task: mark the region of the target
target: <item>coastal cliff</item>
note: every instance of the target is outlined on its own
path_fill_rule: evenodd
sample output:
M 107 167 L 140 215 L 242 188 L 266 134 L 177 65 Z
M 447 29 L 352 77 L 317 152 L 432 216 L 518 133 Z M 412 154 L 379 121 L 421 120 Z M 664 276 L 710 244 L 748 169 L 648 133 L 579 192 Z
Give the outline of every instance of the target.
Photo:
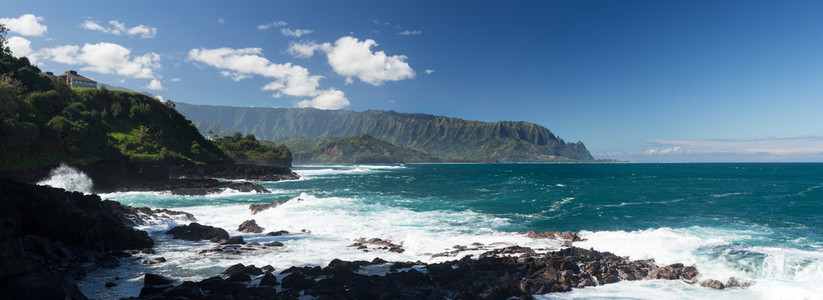
M 88 272 L 101 267 L 117 267 L 120 257 L 129 256 L 123 250 L 152 248 L 155 242 L 145 232 L 133 229 L 118 211 L 126 209 L 117 202 L 102 200 L 96 195 L 86 195 L 76 192 L 67 192 L 61 189 L 26 184 L 7 179 L 0 179 L 0 260 L 0 298 L 21 299 L 62 299 L 66 297 L 74 299 L 85 299 L 73 281 L 82 277 Z

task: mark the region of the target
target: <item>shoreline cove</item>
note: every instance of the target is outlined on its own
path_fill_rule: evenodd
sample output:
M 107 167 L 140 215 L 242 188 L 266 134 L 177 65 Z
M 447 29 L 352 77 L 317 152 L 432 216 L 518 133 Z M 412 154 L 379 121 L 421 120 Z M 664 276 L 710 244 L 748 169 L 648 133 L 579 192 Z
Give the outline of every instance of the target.
M 694 198 L 667 195 L 677 201 L 647 197 L 631 199 L 617 197 L 591 207 L 592 194 L 580 193 L 581 183 L 568 174 L 570 168 L 595 168 L 611 179 L 626 176 L 653 181 L 672 179 L 644 169 L 661 165 L 623 166 L 641 169 L 618 170 L 628 175 L 612 176 L 613 167 L 581 165 L 339 166 L 297 166 L 298 181 L 258 182 L 272 193 L 231 193 L 185 196 L 154 192 L 111 193 L 103 195 L 126 206 L 151 207 L 151 212 L 134 214 L 145 221 L 134 226 L 147 232 L 157 246 L 153 249 L 131 252 L 114 268 L 98 268 L 78 282 L 79 290 L 91 299 L 147 298 L 190 294 L 200 290 L 202 296 L 231 291 L 266 297 L 278 294 L 287 297 L 312 294 L 324 299 L 339 294 L 354 286 L 385 286 L 384 281 L 414 283 L 415 288 L 385 289 L 376 294 L 349 294 L 373 297 L 395 298 L 399 295 L 425 296 L 438 289 L 456 295 L 501 295 L 555 299 L 649 295 L 686 299 L 711 298 L 779 298 L 786 295 L 809 298 L 820 290 L 815 284 L 822 257 L 817 236 L 798 237 L 780 233 L 792 228 L 754 224 L 744 220 L 729 223 L 712 216 L 692 216 L 692 224 L 668 221 L 653 227 L 630 216 L 652 209 L 696 203 Z M 224 229 L 231 237 L 241 237 L 244 244 L 178 240 L 165 233 L 172 228 L 195 222 Z M 517 274 L 518 280 L 487 282 L 485 292 L 440 284 L 448 276 L 467 277 L 466 273 Z M 590 258 L 613 253 L 618 262 L 629 264 L 647 261 L 656 265 L 632 273 L 616 264 L 593 277 L 592 269 Z M 735 201 L 763 193 L 744 190 L 748 183 L 732 190 L 717 190 L 704 186 L 705 201 Z M 603 222 L 588 216 L 583 224 L 573 215 L 583 213 L 629 212 L 626 221 Z M 722 178 L 733 177 L 723 171 L 765 166 L 761 165 L 690 165 L 706 177 L 704 168 L 719 168 Z M 797 193 L 789 189 L 776 191 L 777 197 L 819 197 L 818 189 L 800 186 Z M 528 207 L 541 204 L 526 199 L 544 193 L 560 193 L 541 210 Z M 471 185 L 442 192 L 436 198 L 420 187 L 452 186 L 452 182 Z M 477 198 L 519 204 L 505 209 L 485 207 Z M 573 260 L 578 268 L 553 266 L 551 261 Z M 145 273 L 169 277 L 175 284 L 152 278 L 146 283 Z M 579 232 L 570 239 L 557 237 L 572 233 L 540 232 L 555 229 Z M 649 277 L 657 270 L 666 268 L 676 275 Z M 271 207 L 252 212 L 250 206 L 272 203 Z M 230 269 L 243 268 L 245 276 L 233 274 Z M 561 172 L 553 177 L 537 171 Z M 675 281 L 647 280 L 635 281 L 629 279 L 671 279 Z M 462 174 L 472 174 L 472 181 L 466 181 Z M 799 167 L 779 164 L 764 167 Z M 497 185 L 483 181 L 494 177 Z M 392 189 L 404 181 L 403 190 Z M 441 176 L 447 171 L 453 182 Z M 659 215 L 671 219 L 679 214 Z M 553 256 L 566 251 L 574 255 Z M 187 216 L 172 212 L 185 211 Z M 641 203 L 626 206 L 619 203 Z M 516 210 L 531 209 L 531 213 Z M 408 294 L 396 294 L 408 289 Z

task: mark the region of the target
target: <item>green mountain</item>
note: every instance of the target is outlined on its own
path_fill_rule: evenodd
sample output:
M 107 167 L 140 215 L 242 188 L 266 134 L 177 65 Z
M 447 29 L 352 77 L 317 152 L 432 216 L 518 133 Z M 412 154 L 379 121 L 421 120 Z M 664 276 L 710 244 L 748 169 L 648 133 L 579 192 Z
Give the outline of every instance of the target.
M 566 143 L 542 126 L 527 122 L 483 122 L 423 114 L 412 114 L 372 110 L 361 112 L 341 110 L 322 110 L 307 108 L 263 108 L 195 105 L 178 103 L 177 109 L 195 123 L 202 132 L 211 132 L 221 135 L 231 134 L 236 131 L 254 135 L 260 138 L 285 143 L 292 149 L 298 140 L 325 137 L 339 138 L 366 134 L 395 145 L 411 148 L 436 157 L 443 161 L 497 162 L 544 162 L 593 161 L 592 157 L 582 142 Z
M 290 166 L 291 155 L 284 146 L 264 145 L 255 140 L 220 140 L 220 147 L 205 139 L 191 122 L 175 110 L 173 101 L 164 102 L 140 93 L 92 89 L 72 89 L 63 82 L 46 77 L 24 57 L 19 58 L 13 57 L 5 45 L 4 28 L 0 26 L 0 124 L 0 170 L 36 169 L 65 163 L 80 165 L 102 160 L 134 159 L 147 160 L 183 160 L 201 164 L 210 162 L 231 163 L 235 157 L 284 166 Z
M 398 146 L 382 141 L 365 134 L 339 139 L 324 138 L 312 139 L 304 139 L 293 142 L 291 148 L 294 154 L 294 163 L 322 163 L 345 164 L 368 164 L 422 162 L 438 162 L 439 160 L 428 154 L 410 148 Z

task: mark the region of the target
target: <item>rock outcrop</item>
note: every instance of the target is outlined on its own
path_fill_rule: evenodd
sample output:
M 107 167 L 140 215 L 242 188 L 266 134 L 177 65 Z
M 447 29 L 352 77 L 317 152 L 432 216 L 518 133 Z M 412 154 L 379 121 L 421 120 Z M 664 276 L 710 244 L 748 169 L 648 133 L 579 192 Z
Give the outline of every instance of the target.
M 0 179 L 0 298 L 30 298 L 34 295 L 60 295 L 75 299 L 83 299 L 72 278 L 80 278 L 88 271 L 101 267 L 116 267 L 120 263 L 118 258 L 130 256 L 122 250 L 151 248 L 154 244 L 146 232 L 136 230 L 129 226 L 126 218 L 118 213 L 122 205 L 112 201 L 102 201 L 98 196 L 66 191 L 54 188 L 26 184 L 7 179 Z
M 237 230 L 237 231 L 245 233 L 261 233 L 266 229 L 257 225 L 256 221 L 252 219 L 253 220 L 247 220 L 240 224 Z
M 212 242 L 222 242 L 229 239 L 229 235 L 227 231 L 221 228 L 206 225 L 202 225 L 198 223 L 191 223 L 188 225 L 183 225 L 175 227 L 165 233 L 172 235 L 174 239 L 180 239 L 192 241 L 208 240 Z
M 332 298 L 339 299 L 531 299 L 533 295 L 569 291 L 573 288 L 582 288 L 625 280 L 664 279 L 693 279 L 698 273 L 692 268 L 678 264 L 660 268 L 651 261 L 645 260 L 633 261 L 609 253 L 572 247 L 548 253 L 539 253 L 527 248 L 520 247 L 516 249 L 484 253 L 475 259 L 468 256 L 458 260 L 434 264 L 415 262 L 389 263 L 378 258 L 372 261 L 343 261 L 335 259 L 325 267 L 292 267 L 280 272 L 282 279 L 278 283 L 270 266 L 260 268 L 239 264 L 229 267 L 222 274 L 199 282 L 186 282 L 178 286 L 145 284 L 140 298 L 151 299 L 167 298 L 179 295 L 188 295 L 192 298 L 207 297 L 217 299 L 239 296 L 244 299 L 298 298 L 306 296 L 322 299 Z M 390 271 L 383 275 L 367 275 L 360 273 L 360 268 L 372 265 L 385 265 Z M 499 253 L 523 253 L 517 256 L 500 255 Z

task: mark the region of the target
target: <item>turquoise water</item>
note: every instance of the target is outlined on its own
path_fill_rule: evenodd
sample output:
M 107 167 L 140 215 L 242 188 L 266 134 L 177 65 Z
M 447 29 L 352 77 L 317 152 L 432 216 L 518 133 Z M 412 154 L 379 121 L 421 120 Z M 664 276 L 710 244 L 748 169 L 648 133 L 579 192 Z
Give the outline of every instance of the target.
M 470 164 L 454 165 L 356 166 L 303 166 L 295 168 L 302 180 L 263 183 L 273 194 L 226 193 L 204 197 L 182 197 L 159 193 L 122 193 L 103 195 L 129 205 L 185 210 L 194 214 L 200 222 L 232 230 L 242 221 L 253 218 L 268 231 L 283 229 L 301 233 L 279 238 L 243 233 L 245 239 L 265 242 L 273 239 L 285 242 L 287 250 L 239 258 L 204 257 L 191 254 L 209 245 L 172 242 L 162 231 L 185 220 L 156 224 L 147 228 L 160 243 L 160 253 L 176 261 L 151 271 L 188 279 L 206 278 L 239 261 L 283 268 L 293 265 L 324 265 L 332 259 L 370 259 L 377 255 L 387 260 L 438 261 L 430 256 L 458 244 L 521 245 L 542 248 L 559 248 L 560 242 L 530 240 L 516 233 L 528 230 L 576 231 L 589 240 L 576 245 L 640 259 L 654 258 L 660 265 L 678 262 L 696 265 L 705 278 L 724 281 L 733 276 L 757 282 L 748 289 L 713 290 L 679 282 L 645 281 L 582 289 L 550 298 L 676 298 L 813 299 L 823 295 L 823 200 L 823 164 Z M 359 237 L 376 237 L 404 243 L 406 253 L 364 253 L 345 247 Z M 290 201 L 275 209 L 251 216 L 247 205 L 275 201 Z

